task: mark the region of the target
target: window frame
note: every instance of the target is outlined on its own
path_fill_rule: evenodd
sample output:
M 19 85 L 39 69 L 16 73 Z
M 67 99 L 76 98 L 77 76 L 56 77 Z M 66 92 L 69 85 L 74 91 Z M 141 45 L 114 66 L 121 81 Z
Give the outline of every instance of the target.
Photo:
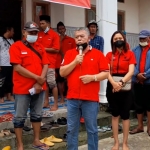
M 123 31 L 124 29 L 125 31 L 125 18 L 126 14 L 125 16 L 125 11 L 122 10 L 118 10 L 118 12 L 117 16 L 120 15 L 122 16 L 123 20 L 121 27 Z M 118 28 L 117 26 L 118 30 L 120 29 Z

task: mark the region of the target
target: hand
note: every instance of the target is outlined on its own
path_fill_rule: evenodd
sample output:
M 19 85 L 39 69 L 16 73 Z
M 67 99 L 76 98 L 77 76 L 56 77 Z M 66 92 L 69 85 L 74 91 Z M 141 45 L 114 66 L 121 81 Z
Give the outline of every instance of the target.
M 139 81 L 142 85 L 143 83 L 146 78 L 144 75 L 144 73 L 140 73 L 137 75 L 138 83 Z
M 81 76 L 80 75 L 79 80 L 80 78 L 83 83 L 84 84 L 91 83 L 89 82 L 94 81 L 94 79 L 93 75 L 83 75 L 85 76 Z
M 84 54 L 80 54 L 76 56 L 75 60 L 74 60 L 76 64 L 81 64 L 83 60 Z
M 36 83 L 36 85 L 35 83 L 33 87 L 35 88 L 35 93 L 37 94 L 41 92 L 42 90 L 42 86 L 40 84 Z
M 113 92 L 119 92 L 120 91 L 122 87 L 122 83 L 120 82 L 115 82 L 112 84 L 113 88 Z
M 36 78 L 37 84 L 38 82 L 41 86 L 42 85 L 45 83 L 46 79 L 39 76 L 37 76 Z

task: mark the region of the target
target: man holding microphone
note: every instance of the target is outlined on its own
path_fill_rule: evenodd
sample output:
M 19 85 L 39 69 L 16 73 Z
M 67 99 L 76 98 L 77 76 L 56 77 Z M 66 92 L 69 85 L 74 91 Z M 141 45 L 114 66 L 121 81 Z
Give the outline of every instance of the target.
M 100 81 L 107 79 L 109 70 L 107 61 L 106 60 L 104 56 L 100 51 L 93 48 L 89 45 L 89 41 L 90 39 L 89 34 L 89 30 L 86 28 L 80 28 L 75 31 L 75 43 L 76 41 L 77 48 L 67 51 L 61 66 L 60 69 L 60 74 L 62 77 L 66 77 L 68 82 L 67 105 L 68 114 L 67 119 L 68 128 L 67 131 L 67 142 L 68 150 L 71 150 L 78 149 L 78 134 L 80 122 L 81 112 L 85 120 L 85 123 L 88 136 L 88 150 L 98 150 L 98 138 L 97 121 L 97 117 L 99 105 L 99 98 L 98 93 L 100 89 Z

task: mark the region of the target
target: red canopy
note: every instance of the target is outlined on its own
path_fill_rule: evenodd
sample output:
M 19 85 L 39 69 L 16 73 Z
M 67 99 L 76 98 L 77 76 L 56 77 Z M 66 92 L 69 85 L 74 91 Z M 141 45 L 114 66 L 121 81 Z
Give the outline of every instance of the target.
M 74 6 L 79 7 L 86 8 L 90 9 L 91 7 L 90 0 L 46 0 L 44 1 L 49 1 L 50 2 L 62 4 Z

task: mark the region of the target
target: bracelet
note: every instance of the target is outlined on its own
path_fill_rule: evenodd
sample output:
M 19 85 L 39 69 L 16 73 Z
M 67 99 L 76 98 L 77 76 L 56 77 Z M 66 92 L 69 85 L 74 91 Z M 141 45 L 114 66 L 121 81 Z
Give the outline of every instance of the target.
M 95 74 L 94 77 L 94 81 L 97 81 L 97 78 Z

